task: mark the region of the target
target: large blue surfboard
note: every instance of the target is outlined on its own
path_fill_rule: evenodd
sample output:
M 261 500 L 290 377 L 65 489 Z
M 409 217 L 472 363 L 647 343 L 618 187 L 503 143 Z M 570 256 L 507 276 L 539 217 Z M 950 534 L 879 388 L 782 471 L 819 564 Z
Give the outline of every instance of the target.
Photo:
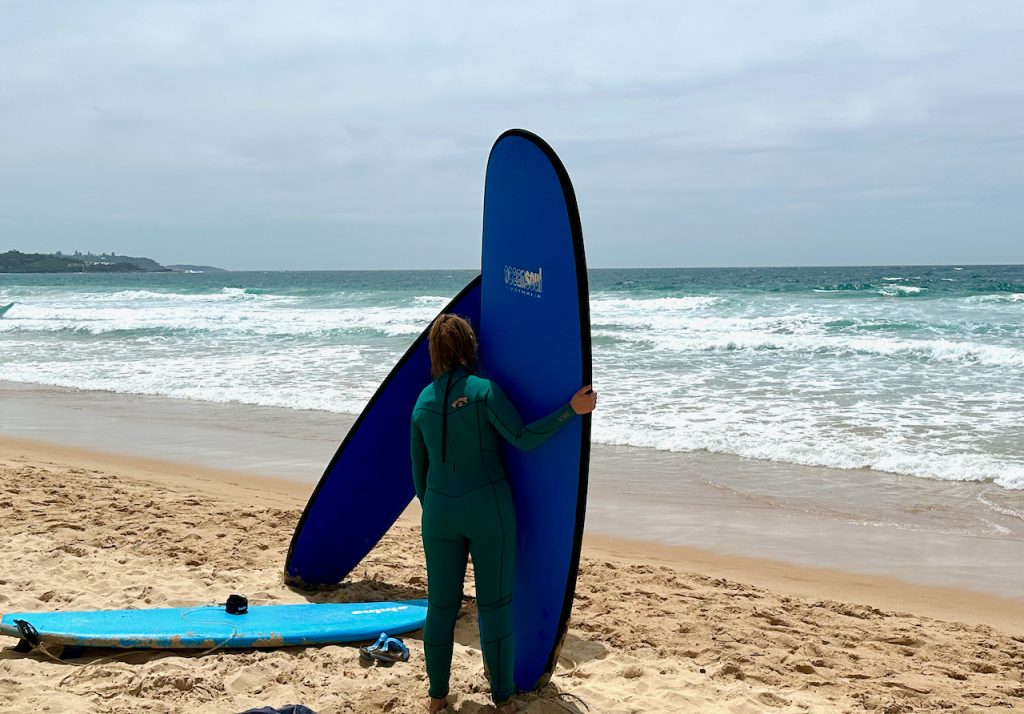
M 420 392 L 431 380 L 427 336 L 425 329 L 387 376 L 346 435 L 311 496 L 295 530 L 285 564 L 286 578 L 294 585 L 311 586 L 339 583 L 371 551 L 415 496 L 412 479 L 409 436 L 411 413 Z M 466 318 L 479 330 L 480 300 L 480 277 L 469 283 L 443 310 Z
M 481 375 L 499 382 L 527 422 L 544 416 L 565 403 L 580 386 L 591 383 L 591 357 L 588 286 L 580 220 L 575 195 L 568 174 L 553 150 L 539 136 L 513 129 L 499 137 L 491 150 L 486 175 L 483 229 L 482 282 L 479 343 Z M 502 456 L 516 506 L 518 542 L 513 604 L 516 639 L 515 681 L 519 690 L 530 691 L 546 683 L 556 663 L 571 612 L 583 533 L 590 451 L 590 415 L 566 424 L 555 436 L 534 450 L 522 452 L 506 445 Z
M 425 600 L 395 602 L 253 606 L 244 614 L 228 614 L 223 607 L 211 606 L 125 610 L 9 613 L 0 620 L 0 634 L 20 638 L 24 634 L 14 621 L 19 620 L 29 623 L 42 643 L 77 646 L 153 649 L 192 649 L 291 646 L 354 642 L 377 638 L 380 633 L 399 634 L 419 629 L 424 625 L 427 604 Z

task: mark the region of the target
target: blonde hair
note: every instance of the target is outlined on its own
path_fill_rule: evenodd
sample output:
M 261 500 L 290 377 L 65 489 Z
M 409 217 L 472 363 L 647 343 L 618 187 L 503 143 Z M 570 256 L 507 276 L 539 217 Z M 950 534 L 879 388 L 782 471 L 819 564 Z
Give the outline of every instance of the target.
M 476 364 L 477 346 L 476 336 L 470 323 L 460 316 L 446 313 L 437 317 L 431 326 L 428 339 L 428 347 L 431 363 L 431 374 L 434 379 L 460 365 L 469 368 Z

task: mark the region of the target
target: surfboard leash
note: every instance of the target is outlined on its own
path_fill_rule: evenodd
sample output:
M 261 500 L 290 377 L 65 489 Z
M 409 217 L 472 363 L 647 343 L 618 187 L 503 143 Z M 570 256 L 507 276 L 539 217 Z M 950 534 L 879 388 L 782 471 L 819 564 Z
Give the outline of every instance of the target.
M 570 712 L 579 712 L 578 708 L 572 707 L 563 700 L 567 699 L 579 704 L 583 708 L 585 712 L 590 712 L 590 706 L 579 696 L 570 692 L 557 692 L 552 695 L 540 695 L 542 699 L 549 701 L 563 709 Z
M 90 662 L 77 663 L 62 659 L 50 651 L 40 637 L 35 627 L 29 622 L 25 620 L 13 620 L 23 640 L 18 644 L 18 648 L 25 644 L 25 649 L 18 651 L 38 651 L 62 666 L 85 667 L 111 661 L 135 653 L 135 650 L 94 660 Z M 74 673 L 73 671 L 61 679 L 57 686 L 61 688 Z
M 59 657 L 49 650 L 34 626 L 26 620 L 13 620 L 22 640 L 15 649 L 22 648 L 18 651 L 26 652 L 37 651 L 60 665 L 79 668 L 99 665 L 139 653 L 135 648 L 125 652 L 111 655 L 87 662 L 77 663 Z M 187 615 L 211 608 L 224 608 L 229 614 L 238 615 L 246 614 L 248 607 L 248 600 L 242 596 L 233 595 L 224 603 L 212 603 L 187 610 L 179 615 L 184 621 Z M 228 637 L 209 648 L 198 653 L 195 657 L 202 657 L 221 648 L 238 635 L 238 628 L 232 624 L 221 621 L 201 620 L 190 620 L 208 624 L 229 624 L 232 630 Z M 57 686 L 62 687 L 75 672 L 73 671 L 61 679 Z
M 238 601 L 219 603 L 212 603 L 196 607 L 181 613 L 180 618 L 184 621 L 187 614 L 203 611 L 209 608 L 226 608 L 233 607 L 237 612 L 228 611 L 232 614 L 245 614 L 248 604 L 246 599 L 242 596 L 241 600 L 245 601 L 244 606 Z M 133 650 L 84 663 L 76 663 L 58 659 L 43 648 L 44 653 L 62 664 L 69 664 L 75 667 L 84 667 L 101 664 L 134 654 L 138 654 L 140 650 Z M 211 647 L 198 653 L 194 657 L 202 657 L 221 648 L 237 636 L 239 630 L 233 625 L 229 625 L 232 629 L 232 633 L 224 640 L 215 644 Z M 200 620 L 192 620 L 190 621 L 211 624 L 225 624 L 220 621 Z M 58 686 L 62 686 L 75 673 L 73 671 L 62 679 Z M 143 682 L 147 673 L 142 672 Z

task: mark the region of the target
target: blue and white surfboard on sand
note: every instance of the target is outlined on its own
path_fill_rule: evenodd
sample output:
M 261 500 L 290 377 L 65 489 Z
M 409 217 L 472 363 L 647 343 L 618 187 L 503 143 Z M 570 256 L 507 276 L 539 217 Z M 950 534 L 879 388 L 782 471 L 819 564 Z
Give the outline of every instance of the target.
M 528 421 L 551 412 L 592 379 L 588 287 L 581 226 L 575 195 L 566 170 L 552 149 L 541 138 L 520 129 L 502 134 L 492 148 L 487 166 L 484 204 L 482 273 L 444 310 L 468 317 L 479 335 L 481 375 L 498 381 Z M 410 412 L 421 389 L 431 381 L 425 331 L 390 373 L 349 432 L 313 494 L 293 537 L 285 568 L 288 580 L 299 585 L 334 584 L 345 578 L 379 540 L 413 498 L 409 437 Z M 545 444 L 531 452 L 504 451 L 504 461 L 516 504 L 519 537 L 514 598 L 516 642 L 515 680 L 520 691 L 532 691 L 546 682 L 554 668 L 567 628 L 574 594 L 584 523 L 590 444 L 590 415 L 574 420 Z
M 399 634 L 416 630 L 423 626 L 427 604 L 425 600 L 393 602 L 251 606 L 245 614 L 229 614 L 220 606 L 124 610 L 9 613 L 0 620 L 0 635 L 23 638 L 25 634 L 16 621 L 28 623 L 41 643 L 68 646 L 162 649 L 261 648 L 355 642 L 376 639 L 380 633 Z

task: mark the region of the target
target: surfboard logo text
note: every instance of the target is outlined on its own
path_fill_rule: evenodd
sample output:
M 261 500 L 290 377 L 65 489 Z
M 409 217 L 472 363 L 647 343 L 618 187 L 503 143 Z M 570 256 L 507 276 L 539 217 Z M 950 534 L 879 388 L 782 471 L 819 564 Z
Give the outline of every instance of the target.
M 451 402 L 451 408 L 456 409 L 460 408 L 468 404 L 469 400 L 467 396 L 461 396 Z
M 542 296 L 543 285 L 542 272 L 542 268 L 539 266 L 535 272 L 525 269 L 506 265 L 504 268 L 504 281 L 507 287 L 514 292 L 539 298 Z
M 393 607 L 386 607 L 352 611 L 351 615 L 378 614 L 393 612 L 400 612 L 409 609 L 408 606 L 397 606 Z

